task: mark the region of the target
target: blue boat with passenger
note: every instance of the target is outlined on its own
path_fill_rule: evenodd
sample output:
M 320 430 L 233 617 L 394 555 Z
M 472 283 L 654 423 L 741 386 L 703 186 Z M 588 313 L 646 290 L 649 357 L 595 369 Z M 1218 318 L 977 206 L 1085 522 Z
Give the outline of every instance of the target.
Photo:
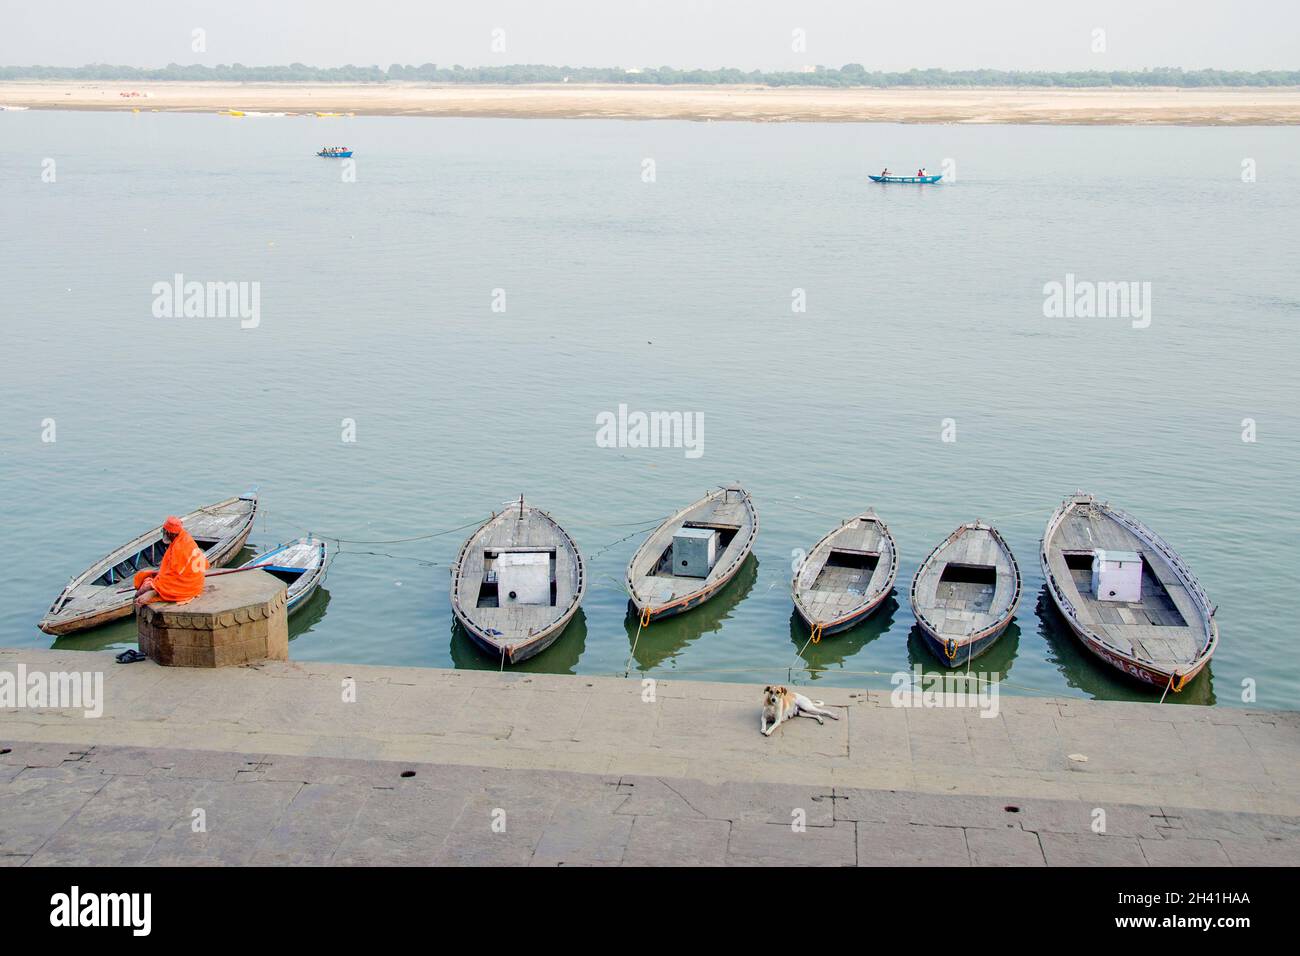
M 882 183 L 925 184 L 931 184 L 939 182 L 942 178 L 942 174 L 937 175 L 915 176 L 869 175 L 869 177 L 873 182 Z

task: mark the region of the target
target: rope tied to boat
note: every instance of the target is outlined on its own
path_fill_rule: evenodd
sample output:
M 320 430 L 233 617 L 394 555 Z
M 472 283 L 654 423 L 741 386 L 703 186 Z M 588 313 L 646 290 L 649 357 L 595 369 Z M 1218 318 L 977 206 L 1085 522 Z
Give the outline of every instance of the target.
M 641 632 L 649 623 L 651 609 L 648 604 L 642 611 L 638 624 L 637 632 L 636 632 L 623 677 L 626 678 L 630 675 L 630 670 L 635 658 L 635 653 Z
M 1187 678 L 1186 674 L 1180 675 L 1175 671 L 1170 674 L 1169 680 L 1159 702 L 1162 704 L 1171 689 L 1175 693 L 1180 693 L 1186 684 Z

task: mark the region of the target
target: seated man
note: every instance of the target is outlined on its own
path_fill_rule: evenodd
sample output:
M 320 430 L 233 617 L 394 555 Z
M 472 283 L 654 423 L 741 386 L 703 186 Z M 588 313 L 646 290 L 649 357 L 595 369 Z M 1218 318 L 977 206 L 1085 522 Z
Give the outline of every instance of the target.
M 202 551 L 177 517 L 169 516 L 163 524 L 163 539 L 168 546 L 158 569 L 138 571 L 133 578 L 136 591 L 135 606 L 161 601 L 184 603 L 198 596 L 203 590 L 208 563 Z

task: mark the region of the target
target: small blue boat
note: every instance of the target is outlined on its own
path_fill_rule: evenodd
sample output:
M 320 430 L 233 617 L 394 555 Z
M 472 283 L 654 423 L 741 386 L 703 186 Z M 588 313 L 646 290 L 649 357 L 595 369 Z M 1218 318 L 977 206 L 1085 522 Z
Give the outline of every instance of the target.
M 328 543 L 310 535 L 279 545 L 245 563 L 242 568 L 258 567 L 287 583 L 287 610 L 290 615 L 304 605 L 324 579 L 331 556 Z
M 315 154 L 319 157 L 330 158 L 352 158 L 353 152 L 349 147 L 324 147 Z
M 868 175 L 873 182 L 882 183 L 927 184 L 931 184 L 939 182 L 942 178 L 942 174 L 928 176 L 890 176 Z

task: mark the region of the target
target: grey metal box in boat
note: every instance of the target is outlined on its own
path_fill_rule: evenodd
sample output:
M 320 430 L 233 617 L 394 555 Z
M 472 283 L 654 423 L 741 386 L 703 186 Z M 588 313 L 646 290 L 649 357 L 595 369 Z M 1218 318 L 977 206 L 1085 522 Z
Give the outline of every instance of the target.
M 550 605 L 551 598 L 550 554 L 545 552 L 503 552 L 496 559 L 496 570 L 499 606 L 504 607 L 512 605 Z
M 1134 603 L 1142 601 L 1143 560 L 1139 552 L 1095 549 L 1092 567 L 1092 593 L 1098 600 Z
M 674 534 L 672 549 L 672 574 L 683 576 L 704 578 L 709 574 L 717 559 L 717 548 L 718 532 L 712 529 L 698 528 L 682 528 Z

